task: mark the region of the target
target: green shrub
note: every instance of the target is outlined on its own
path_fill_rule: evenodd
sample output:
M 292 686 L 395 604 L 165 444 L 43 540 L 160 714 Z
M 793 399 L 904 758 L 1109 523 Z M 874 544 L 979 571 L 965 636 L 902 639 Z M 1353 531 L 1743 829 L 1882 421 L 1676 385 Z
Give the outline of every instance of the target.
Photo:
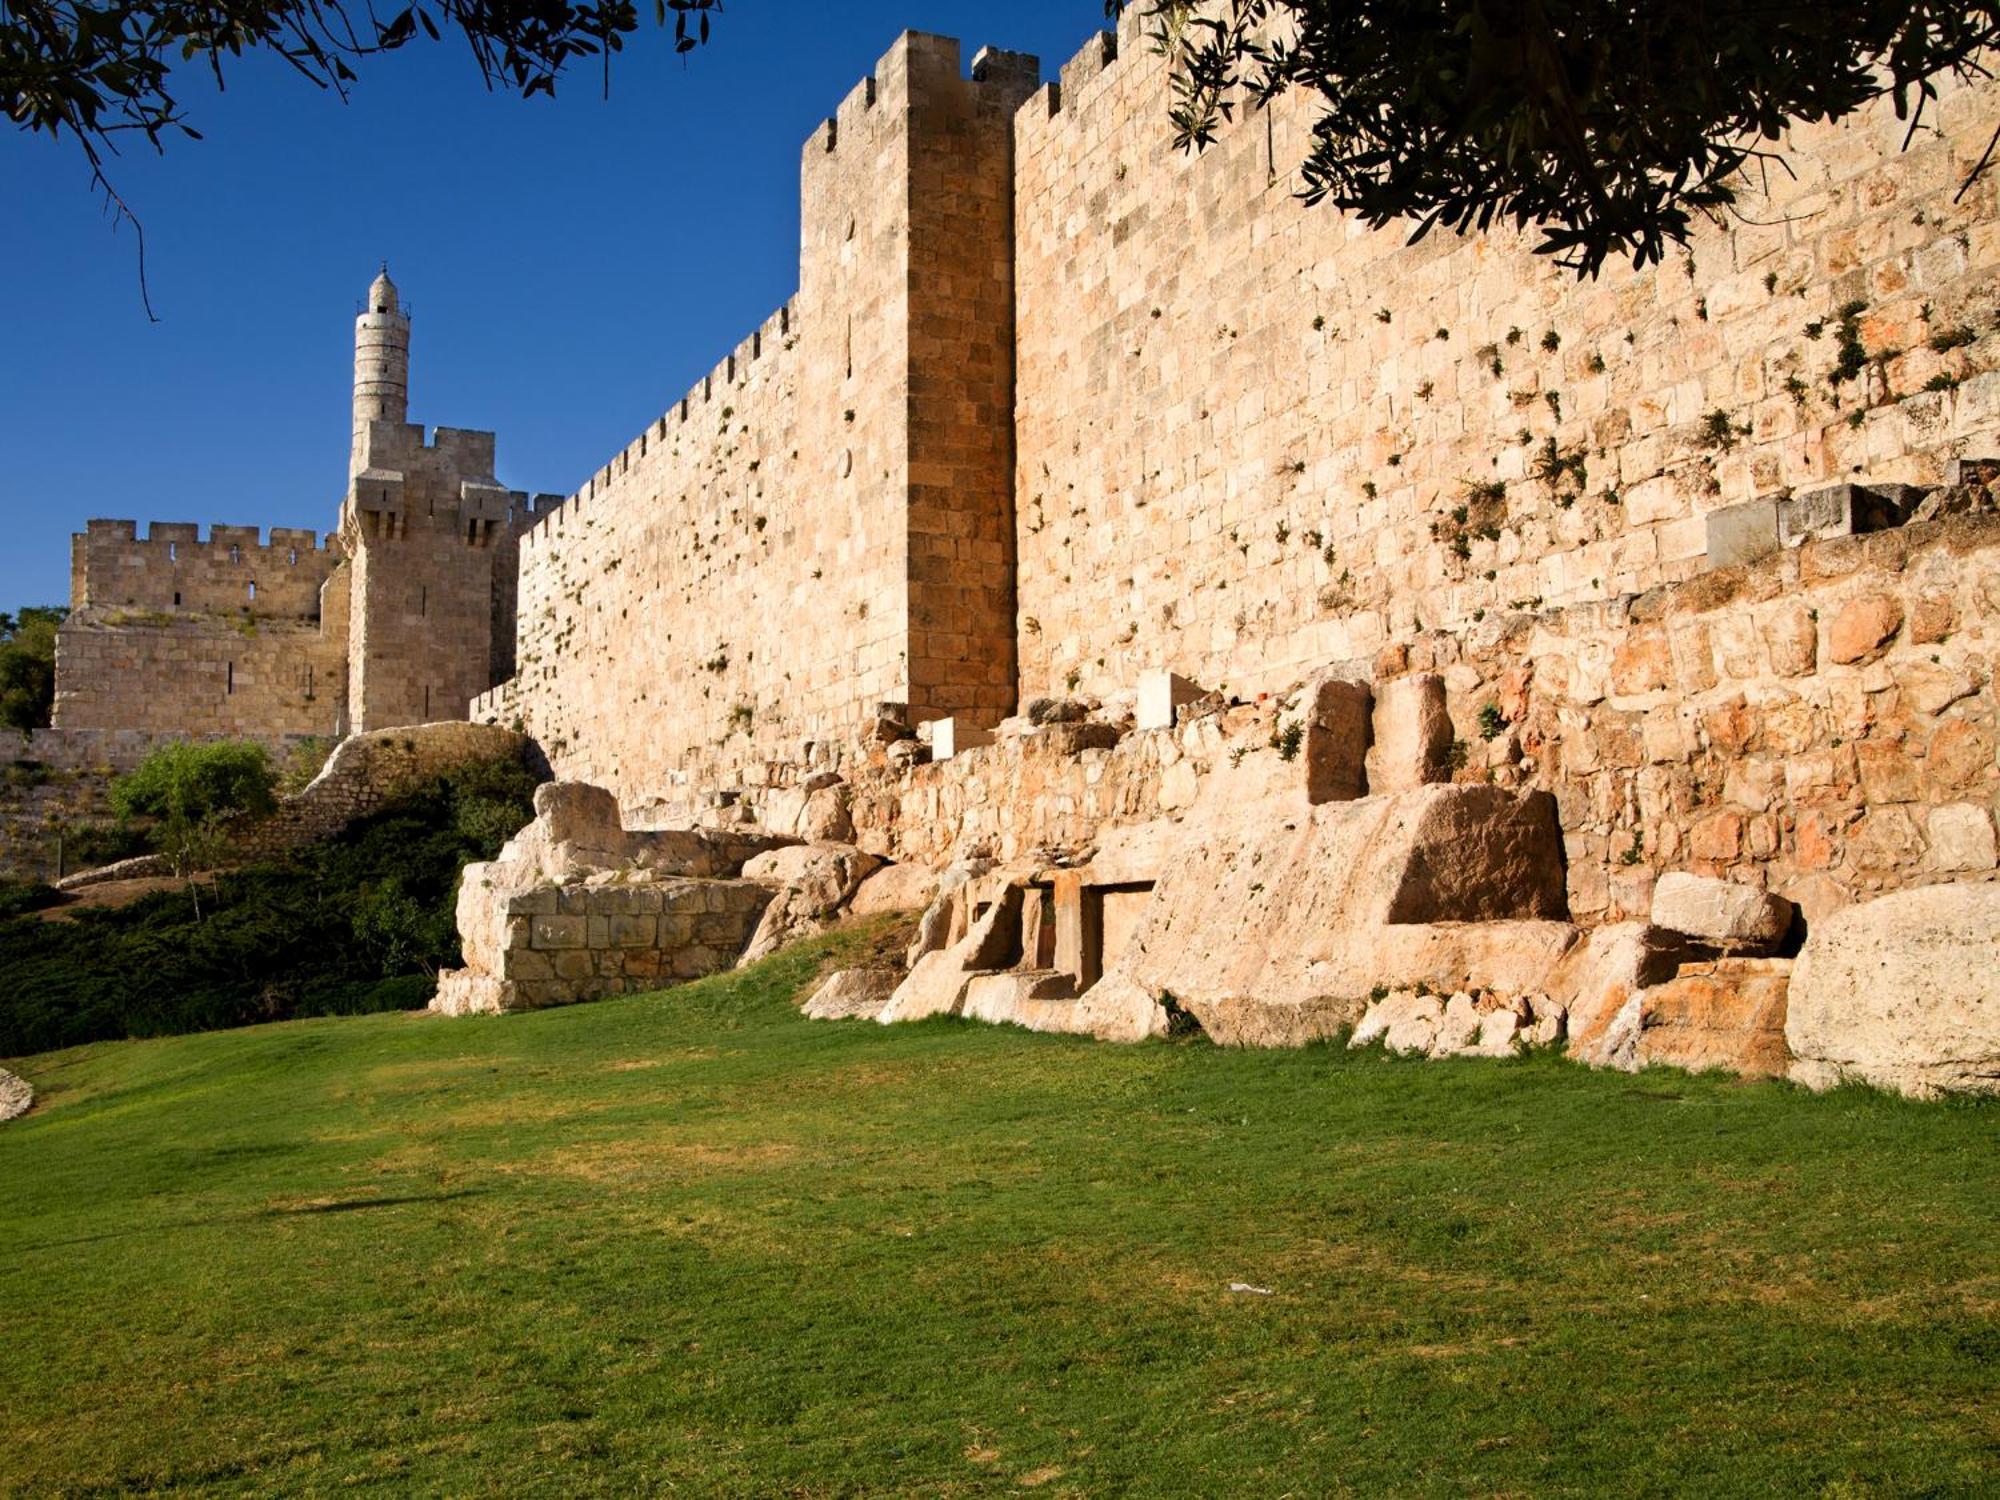
M 461 962 L 454 912 L 459 873 L 467 862 L 490 858 L 532 815 L 533 776 L 516 764 L 473 767 L 444 775 L 329 840 L 301 849 L 280 862 L 219 875 L 210 884 L 155 894 L 122 909 L 78 909 L 74 923 L 50 924 L 29 917 L 0 922 L 0 1056 L 20 1055 L 97 1040 L 170 1034 L 299 1017 L 422 1007 L 434 992 L 436 971 Z
M 8 918 L 42 909 L 55 903 L 60 895 L 51 887 L 39 881 L 0 880 L 0 919 Z
M 185 874 L 215 861 L 222 826 L 235 816 L 268 814 L 275 806 L 276 776 L 264 747 L 248 742 L 180 743 L 155 748 L 136 769 L 114 782 L 110 799 L 121 821 L 144 817 L 156 821 L 158 847 L 172 862 L 177 873 Z

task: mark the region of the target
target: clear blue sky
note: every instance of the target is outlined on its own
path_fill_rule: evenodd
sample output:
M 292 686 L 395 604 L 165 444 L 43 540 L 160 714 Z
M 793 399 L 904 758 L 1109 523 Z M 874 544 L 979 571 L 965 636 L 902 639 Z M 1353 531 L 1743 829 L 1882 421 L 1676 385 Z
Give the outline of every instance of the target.
M 0 239 L 0 470 L 0 608 L 67 600 L 67 535 L 93 516 L 329 528 L 345 481 L 352 323 L 358 299 L 385 256 L 414 314 L 413 419 L 498 431 L 500 478 L 516 488 L 567 492 L 694 382 L 796 288 L 799 153 L 805 139 L 905 28 L 950 35 L 1040 55 L 1047 78 L 1103 23 L 1101 1 L 734 0 L 708 48 L 676 62 L 667 35 L 648 27 L 615 63 L 609 102 L 587 68 L 566 80 L 554 102 L 485 93 L 468 56 L 449 39 L 368 64 L 346 105 L 266 61 L 230 71 L 226 94 L 191 76 L 181 96 L 204 140 L 176 142 L 162 158 L 133 146 L 113 176 L 145 224 L 154 325 L 141 308 L 130 228 L 110 228 L 74 148 L 0 129 L 0 196 L 10 227 Z

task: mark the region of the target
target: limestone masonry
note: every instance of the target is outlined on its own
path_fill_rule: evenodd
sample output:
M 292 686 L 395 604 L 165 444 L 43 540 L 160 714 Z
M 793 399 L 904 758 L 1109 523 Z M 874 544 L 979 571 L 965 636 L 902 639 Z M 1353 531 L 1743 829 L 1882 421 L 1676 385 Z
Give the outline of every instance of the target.
M 1044 84 L 1035 58 L 906 33 L 803 148 L 799 292 L 563 502 L 533 503 L 492 483 L 492 437 L 406 425 L 408 326 L 384 277 L 358 325 L 354 461 L 337 544 L 98 523 L 77 543 L 76 614 L 61 636 L 60 727 L 323 735 L 463 714 L 531 736 L 566 787 L 506 858 L 469 876 L 460 903 L 469 969 L 445 981 L 443 1009 L 500 1010 L 613 993 L 764 949 L 847 910 L 930 903 L 909 968 L 838 977 L 815 1010 L 895 1019 L 947 1012 L 1127 1038 L 1197 1022 L 1222 1041 L 1291 1042 L 1341 1031 L 1435 1054 L 1567 1038 L 1573 1056 L 1627 1067 L 1652 1060 L 1927 1090 L 2000 1087 L 1994 659 L 2000 628 L 2000 230 L 1994 173 L 1960 191 L 2000 121 L 2000 84 L 1947 81 L 1913 142 L 1886 102 L 1838 126 L 1795 130 L 1777 172 L 1666 265 L 1580 283 L 1505 233 L 1406 242 L 1297 200 L 1305 104 L 1248 115 L 1200 157 L 1171 149 L 1167 65 L 1143 43 L 1134 9 Z M 1955 991 L 1913 1017 L 1858 978 L 1868 966 Z M 654 850 L 665 831 L 700 832 L 714 843 Z
M 471 699 L 513 672 L 518 538 L 543 504 L 495 483 L 492 433 L 415 425 L 406 421 L 411 325 L 386 270 L 373 283 L 356 325 L 352 458 L 337 531 L 323 543 L 310 531 L 215 525 L 204 540 L 194 524 L 154 522 L 143 539 L 132 521 L 93 520 L 72 542 L 71 614 L 59 633 L 53 756 L 68 732 L 122 731 L 139 754 L 151 735 L 244 737 L 279 742 L 464 717 Z

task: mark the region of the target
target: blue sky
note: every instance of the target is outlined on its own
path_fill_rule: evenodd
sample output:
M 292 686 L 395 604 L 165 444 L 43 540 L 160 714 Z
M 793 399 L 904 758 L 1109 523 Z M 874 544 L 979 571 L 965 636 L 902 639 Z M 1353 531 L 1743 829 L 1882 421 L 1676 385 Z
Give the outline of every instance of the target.
M 132 147 L 112 173 L 145 225 L 149 286 L 161 323 L 148 323 L 139 296 L 132 234 L 103 215 L 73 145 L 0 135 L 0 198 L 11 224 L 0 245 L 0 505 L 0 607 L 67 600 L 67 536 L 90 516 L 329 527 L 345 480 L 352 317 L 378 262 L 386 257 L 415 317 L 411 413 L 417 421 L 497 430 L 501 479 L 520 489 L 568 491 L 684 391 L 796 288 L 799 148 L 904 28 L 941 33 L 1040 55 L 1047 78 L 1103 23 L 1100 1 L 734 0 L 709 47 L 678 63 L 666 35 L 648 28 L 615 63 L 609 102 L 588 69 L 568 78 L 553 102 L 486 93 L 461 45 L 420 45 L 368 65 L 346 105 L 269 62 L 249 61 L 228 73 L 226 94 L 189 77 L 181 97 L 204 140 L 175 143 L 163 158 Z

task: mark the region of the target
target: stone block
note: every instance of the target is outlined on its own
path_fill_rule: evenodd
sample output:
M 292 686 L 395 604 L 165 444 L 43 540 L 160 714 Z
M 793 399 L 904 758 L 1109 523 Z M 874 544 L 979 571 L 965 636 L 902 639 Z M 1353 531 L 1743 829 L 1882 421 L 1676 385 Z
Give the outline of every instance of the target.
M 968 750 L 993 745 L 994 737 L 990 730 L 979 727 L 969 719 L 953 716 L 937 719 L 931 723 L 933 760 L 938 762 L 947 761 Z
M 876 1019 L 902 981 L 903 975 L 898 970 L 871 968 L 839 970 L 828 976 L 802 1006 L 806 1018 L 820 1020 L 855 1019 Z
M 1921 1098 L 1944 1092 L 2000 1093 L 2000 885 L 1980 883 L 1931 886 L 1892 894 L 1837 910 L 1814 924 L 1793 972 L 1786 1025 L 1793 1080 L 1819 1089 L 1852 1078 Z
M 1170 671 L 1156 670 L 1143 673 L 1139 678 L 1135 716 L 1136 727 L 1140 730 L 1169 729 L 1174 727 L 1179 708 L 1201 697 L 1204 691 L 1196 684 Z
M 1707 513 L 1707 563 L 1711 569 L 1743 566 L 1773 555 L 1780 551 L 1778 505 L 1776 498 L 1766 497 Z
M 1720 1069 L 1748 1076 L 1784 1077 L 1791 1059 L 1785 1038 L 1787 995 L 1793 963 L 1782 959 L 1726 959 L 1684 966 L 1674 979 L 1641 994 L 1636 1059 L 1639 1066 L 1662 1064 L 1698 1071 Z
M 1372 720 L 1372 744 L 1364 756 L 1369 794 L 1401 791 L 1451 780 L 1450 757 L 1454 734 L 1446 706 L 1444 678 L 1433 673 L 1414 673 L 1385 683 L 1375 692 Z
M 653 915 L 623 914 L 609 919 L 609 941 L 611 946 L 622 949 L 649 948 L 655 946 L 658 939 L 659 919 Z
M 1901 602 L 1885 594 L 1871 592 L 1850 600 L 1835 613 L 1828 632 L 1828 654 L 1835 663 L 1852 664 L 1871 659 L 1893 639 L 1903 620 Z
M 1358 798 L 1366 794 L 1368 787 L 1366 760 L 1373 737 L 1373 693 L 1366 683 L 1325 678 L 1308 689 L 1303 747 L 1307 798 L 1313 804 Z
M 539 950 L 556 950 L 581 949 L 586 946 L 588 937 L 588 918 L 580 914 L 536 917 L 533 921 L 532 946 Z
M 1792 903 L 1784 898 L 1754 887 L 1682 872 L 1661 874 L 1654 888 L 1650 914 L 1653 926 L 1705 943 L 1728 954 L 1765 955 L 1775 952 L 1784 941 L 1795 915 Z

